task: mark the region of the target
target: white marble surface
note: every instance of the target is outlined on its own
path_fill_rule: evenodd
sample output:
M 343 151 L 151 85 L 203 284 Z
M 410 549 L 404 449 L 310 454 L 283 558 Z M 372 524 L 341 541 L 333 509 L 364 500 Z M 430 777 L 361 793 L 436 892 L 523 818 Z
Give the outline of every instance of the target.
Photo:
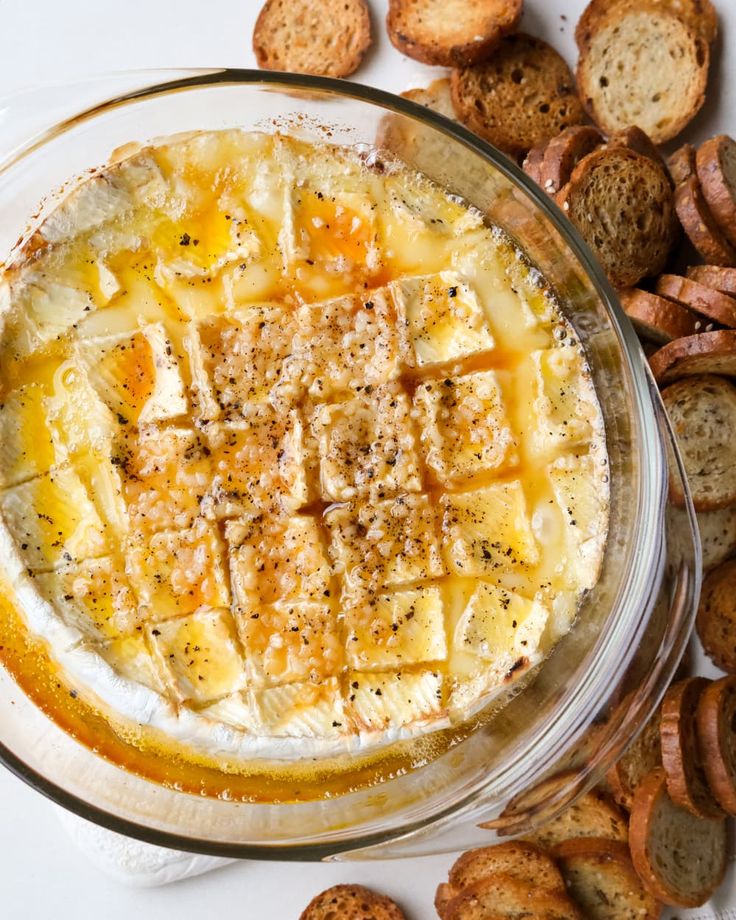
M 400 900 L 411 920 L 431 918 L 433 890 L 451 861 L 450 857 L 380 863 L 305 865 L 242 863 L 159 889 L 135 890 L 112 881 L 77 850 L 59 822 L 52 805 L 0 767 L 0 919 L 5 920 L 101 920 L 170 920 L 236 916 L 245 920 L 295 920 L 311 895 L 336 882 L 357 881 L 380 888 Z M 195 66 L 254 66 L 249 37 L 262 0 L 34 0 L 0 0 L 0 96 L 56 79 L 63 81 L 118 69 Z M 724 42 L 734 50 L 726 63 L 718 47 L 714 70 L 714 85 L 706 108 L 686 135 L 696 139 L 736 125 L 736 0 L 716 0 L 724 16 Z M 396 92 L 426 80 L 433 70 L 406 59 L 393 50 L 382 27 L 386 0 L 370 0 L 374 15 L 375 45 L 355 79 Z M 585 0 L 527 0 L 525 29 L 550 41 L 574 63 L 572 29 Z M 334 0 L 324 0 L 326 11 Z

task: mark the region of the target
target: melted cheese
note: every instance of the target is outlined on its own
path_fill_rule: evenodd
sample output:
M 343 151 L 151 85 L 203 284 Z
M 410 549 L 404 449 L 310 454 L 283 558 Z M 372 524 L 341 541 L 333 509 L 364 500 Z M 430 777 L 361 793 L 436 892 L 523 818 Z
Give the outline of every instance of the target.
M 607 530 L 607 485 L 601 416 L 580 345 L 545 286 L 507 239 L 462 203 L 397 165 L 377 173 L 350 151 L 230 130 L 175 138 L 101 171 L 69 196 L 38 230 L 34 253 L 18 253 L 3 279 L 2 386 L 0 405 L 0 551 L 31 632 L 47 641 L 57 663 L 83 695 L 114 721 L 151 727 L 178 744 L 177 756 L 202 753 L 244 766 L 257 759 L 325 758 L 411 739 L 466 720 L 519 674 L 539 663 L 570 625 L 581 593 L 596 582 Z

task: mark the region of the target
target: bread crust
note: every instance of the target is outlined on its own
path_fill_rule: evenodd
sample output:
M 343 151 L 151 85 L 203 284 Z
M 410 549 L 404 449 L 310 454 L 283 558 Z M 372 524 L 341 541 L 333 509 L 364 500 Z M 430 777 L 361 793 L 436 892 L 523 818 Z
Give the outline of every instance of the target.
M 736 162 L 736 143 L 726 135 L 718 135 L 708 140 L 701 145 L 696 154 L 696 168 L 704 198 L 721 231 L 732 246 L 736 246 L 736 188 L 730 182 L 724 161 L 728 158 Z
M 635 288 L 630 288 L 619 291 L 619 299 L 626 314 L 631 319 L 640 335 L 662 345 L 679 338 L 695 334 L 706 329 L 707 321 L 702 316 L 683 305 L 655 294 Z
M 662 752 L 662 762 L 665 770 L 668 793 L 674 802 L 699 817 L 712 818 L 721 816 L 722 811 L 710 792 L 701 760 L 696 724 L 696 711 L 700 698 L 708 683 L 704 677 L 694 677 L 683 680 L 669 688 L 663 700 L 660 733 Z
M 713 794 L 723 810 L 731 815 L 736 815 L 736 738 L 733 727 L 736 716 L 736 677 L 730 676 L 709 683 L 700 697 L 696 717 L 699 744 L 701 748 L 705 773 Z
M 690 817 L 690 821 L 703 821 L 715 831 L 720 830 L 723 837 L 723 856 L 722 865 L 717 867 L 707 885 L 690 897 L 671 885 L 655 862 L 650 851 L 655 835 L 664 831 L 659 825 L 660 813 L 659 808 L 668 798 L 665 770 L 661 768 L 655 768 L 642 781 L 636 791 L 631 816 L 629 843 L 633 865 L 645 886 L 653 896 L 663 903 L 678 907 L 697 907 L 706 901 L 723 880 L 726 868 L 726 832 L 725 821 Z
M 736 505 L 729 505 L 723 508 L 697 514 L 697 522 L 700 533 L 704 572 L 708 571 L 727 559 L 736 551 Z
M 447 917 L 449 904 L 457 894 L 448 883 L 440 883 L 437 887 L 433 903 L 439 917 L 443 920 Z
M 486 60 L 497 47 L 505 35 L 514 31 L 520 20 L 523 8 L 523 0 L 475 0 L 467 5 L 482 9 L 480 14 L 469 18 L 463 34 L 456 34 L 453 41 L 448 39 L 448 29 L 441 29 L 437 23 L 427 25 L 426 20 L 434 12 L 438 19 L 440 11 L 432 9 L 442 6 L 435 0 L 390 0 L 386 23 L 389 38 L 396 49 L 409 57 L 424 63 L 450 67 L 472 66 Z M 459 23 L 455 16 L 453 24 L 457 30 Z
M 394 901 L 384 895 L 376 893 L 364 886 L 352 884 L 334 885 L 315 896 L 302 913 L 299 920 L 325 920 L 338 916 L 343 920 L 406 920 L 405 915 Z
M 685 182 L 696 174 L 696 149 L 690 144 L 685 144 L 668 157 L 666 163 L 669 173 L 675 186 Z
M 658 280 L 656 287 L 657 294 L 669 298 L 703 314 L 713 320 L 725 326 L 732 328 L 736 327 L 736 299 L 682 275 L 664 274 Z
M 712 43 L 718 35 L 718 16 L 711 0 L 660 0 L 649 0 L 652 6 L 671 10 L 697 31 L 705 41 Z M 590 34 L 600 17 L 613 9 L 618 10 L 632 6 L 632 0 L 592 0 L 583 12 L 578 22 L 575 32 L 575 40 L 579 47 L 589 40 Z
M 565 128 L 583 121 L 584 111 L 576 92 L 574 79 L 565 61 L 551 46 L 539 39 L 520 32 L 504 38 L 489 62 L 475 66 L 456 69 L 452 75 L 453 104 L 461 119 L 470 129 L 511 156 L 520 157 L 537 144 L 547 141 Z M 514 111 L 514 118 L 509 118 L 509 111 Z
M 729 673 L 736 673 L 736 560 L 729 560 L 716 567 L 708 573 L 703 583 L 696 621 L 696 630 L 706 653 L 716 666 Z
M 258 66 L 264 69 L 341 77 L 351 75 L 359 66 L 372 41 L 370 15 L 366 0 L 344 0 L 339 14 L 331 17 L 325 16 L 321 4 L 315 0 L 266 0 L 256 22 L 252 42 Z M 305 17 L 309 17 L 310 29 L 305 28 Z M 340 47 L 340 55 L 334 55 L 334 47 Z M 335 42 L 336 32 L 341 40 Z
M 687 271 L 687 277 L 702 284 L 726 294 L 736 296 L 736 268 L 731 268 L 709 265 L 690 266 Z
M 595 127 L 587 125 L 576 125 L 566 129 L 546 145 L 540 172 L 541 185 L 548 194 L 554 195 L 569 181 L 576 166 L 585 157 L 603 143 L 602 135 Z
M 608 140 L 609 146 L 624 146 L 650 158 L 659 165 L 669 174 L 665 160 L 657 147 L 646 132 L 635 125 L 626 128 L 611 135 Z
M 695 174 L 675 188 L 675 208 L 682 227 L 696 249 L 706 262 L 719 266 L 730 266 L 736 263 L 736 252 L 722 233 L 709 209 L 702 192 L 699 180 Z
M 541 170 L 544 157 L 547 146 L 547 142 L 543 142 L 531 148 L 524 159 L 522 166 L 523 171 L 538 185 L 542 186 L 542 179 Z
M 728 329 L 702 333 L 675 340 L 655 352 L 649 359 L 650 367 L 658 383 L 662 386 L 689 376 L 708 374 L 721 374 L 729 376 L 736 376 L 736 331 Z

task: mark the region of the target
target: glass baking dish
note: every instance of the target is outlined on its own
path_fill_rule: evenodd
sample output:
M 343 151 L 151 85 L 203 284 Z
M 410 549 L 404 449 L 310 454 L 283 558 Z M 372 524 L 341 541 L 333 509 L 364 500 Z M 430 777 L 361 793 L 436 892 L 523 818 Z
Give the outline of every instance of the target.
M 0 667 L 0 761 L 43 794 L 91 821 L 150 842 L 203 853 L 255 858 L 300 859 L 419 855 L 476 846 L 529 831 L 600 779 L 652 713 L 677 667 L 691 628 L 699 593 L 700 548 L 689 499 L 684 513 L 669 506 L 668 476 L 684 477 L 663 408 L 635 334 L 587 246 L 553 203 L 506 157 L 461 126 L 411 102 L 361 85 L 320 78 L 246 71 L 222 70 L 118 74 L 81 85 L 37 90 L 0 103 L 5 149 L 0 171 L 0 251 L 4 255 L 41 221 L 58 200 L 54 190 L 107 160 L 115 147 L 180 132 L 231 127 L 287 132 L 306 139 L 344 144 L 376 157 L 385 144 L 410 165 L 474 206 L 515 240 L 551 284 L 584 343 L 605 418 L 611 489 L 610 530 L 600 582 L 588 595 L 573 629 L 509 704 L 460 743 L 422 767 L 357 792 L 301 804 L 256 804 L 187 793 L 124 769 L 94 752 L 96 732 L 107 730 L 90 721 L 62 728 L 21 690 L 9 672 Z M 533 795 L 533 786 L 554 774 L 553 792 Z

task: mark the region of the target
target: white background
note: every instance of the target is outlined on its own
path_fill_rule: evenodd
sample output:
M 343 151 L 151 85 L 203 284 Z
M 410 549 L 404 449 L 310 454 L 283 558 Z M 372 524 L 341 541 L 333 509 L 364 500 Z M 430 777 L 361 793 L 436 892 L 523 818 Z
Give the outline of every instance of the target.
M 142 891 L 125 887 L 101 874 L 71 842 L 50 804 L 0 767 L 0 919 L 5 920 L 124 920 L 203 920 L 219 916 L 258 920 L 296 920 L 309 899 L 318 891 L 337 882 L 357 881 L 372 885 L 398 898 L 411 920 L 433 918 L 432 900 L 435 888 L 451 863 L 451 856 L 383 863 L 308 865 L 242 863 L 167 887 Z M 54 80 L 63 81 L 120 69 L 159 67 L 255 66 L 250 46 L 252 27 L 262 0 L 28 0 L 0 0 L 0 96 Z M 736 0 L 716 0 L 723 16 L 723 37 L 717 46 L 707 107 L 684 136 L 697 140 L 736 126 Z M 396 92 L 424 82 L 435 71 L 402 57 L 389 43 L 383 27 L 386 0 L 371 0 L 375 44 L 354 79 Z M 552 42 L 573 65 L 575 60 L 572 32 L 585 0 L 528 0 L 523 28 Z M 323 0 L 326 16 L 334 0 Z M 724 57 L 722 46 L 735 49 Z

